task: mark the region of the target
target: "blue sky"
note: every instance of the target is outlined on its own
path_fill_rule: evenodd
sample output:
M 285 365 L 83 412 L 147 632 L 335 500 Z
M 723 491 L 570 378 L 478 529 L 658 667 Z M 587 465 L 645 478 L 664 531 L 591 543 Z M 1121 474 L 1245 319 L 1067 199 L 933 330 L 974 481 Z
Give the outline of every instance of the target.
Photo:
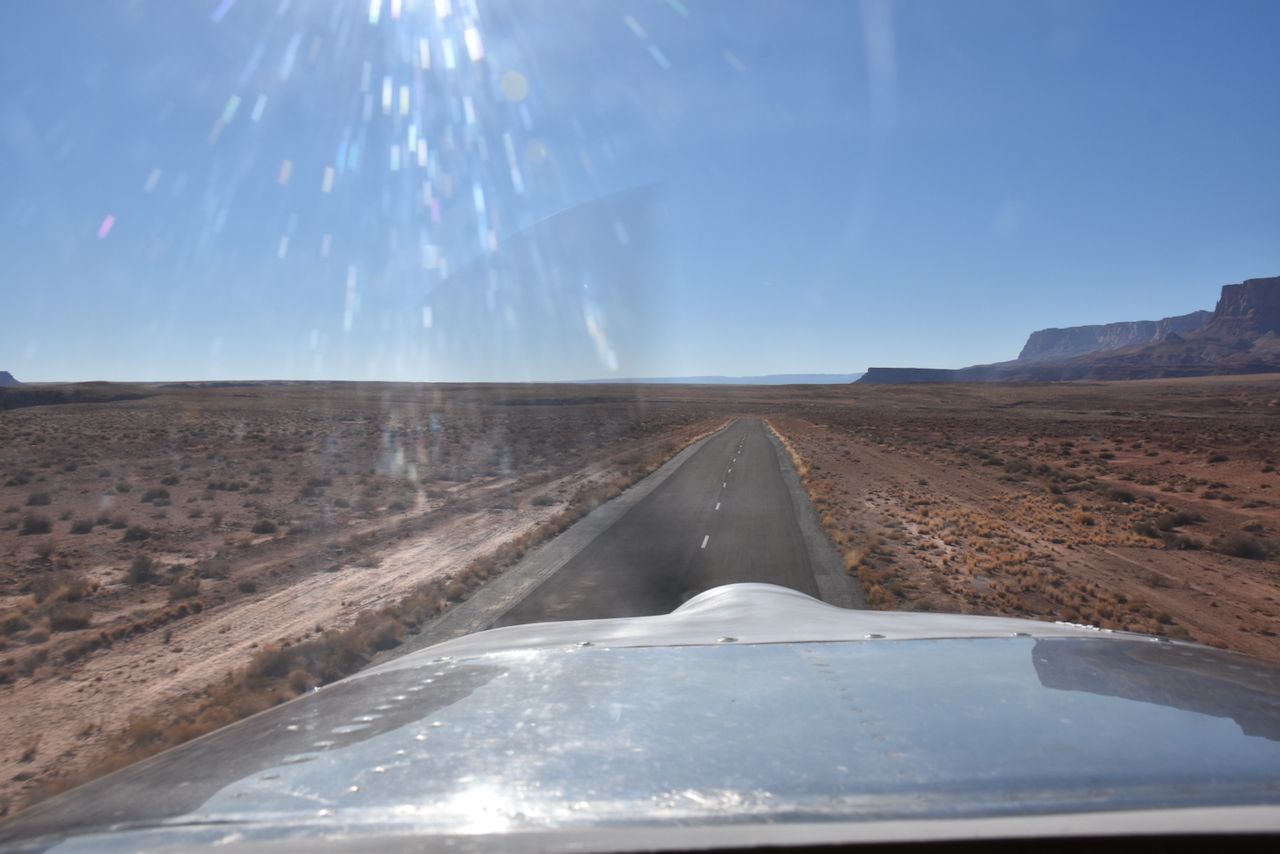
M 859 371 L 872 364 L 953 367 L 1013 357 L 1033 328 L 1167 316 L 1213 305 L 1220 284 L 1280 273 L 1280 59 L 1280 4 L 1265 2 L 826 2 L 731 0 L 527 0 L 100 2 L 49 0 L 7 7 L 0 35 L 0 252 L 7 261 L 0 291 L 0 366 L 25 380 L 267 378 L 425 380 L 540 380 L 619 376 Z

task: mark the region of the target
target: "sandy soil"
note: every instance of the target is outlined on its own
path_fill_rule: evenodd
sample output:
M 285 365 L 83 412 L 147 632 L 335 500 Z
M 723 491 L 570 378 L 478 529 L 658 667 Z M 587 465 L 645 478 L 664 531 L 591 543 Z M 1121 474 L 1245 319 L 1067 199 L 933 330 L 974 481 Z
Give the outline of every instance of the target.
M 548 400 L 516 388 L 386 388 L 312 387 L 161 390 L 145 400 L 23 409 L 0 415 L 0 526 L 0 611 L 6 615 L 0 703 L 0 797 L 16 805 L 43 781 L 73 773 L 100 755 L 110 738 L 136 716 L 162 710 L 243 666 L 258 649 L 346 627 L 362 612 L 395 602 L 425 580 L 443 576 L 531 530 L 555 514 L 584 487 L 602 483 L 636 461 L 672 452 L 715 422 L 697 405 L 643 402 L 624 392 L 603 396 L 575 387 L 572 395 Z M 23 534 L 25 518 L 38 513 L 51 523 L 49 533 Z M 66 605 L 85 606 L 87 625 L 57 621 Z M 139 555 L 155 561 L 153 577 L 140 581 L 130 569 Z M 95 509 L 108 520 L 82 535 L 71 532 L 76 520 L 96 518 Z M 125 536 L 134 524 L 148 527 L 142 540 Z M 262 518 L 274 522 L 275 532 L 253 533 Z M 164 498 L 142 501 L 148 491 L 164 489 Z M 48 496 L 48 503 L 27 504 L 32 494 Z
M 877 607 L 1027 616 L 1177 636 L 1280 661 L 1280 478 L 1274 457 L 1280 454 L 1280 378 L 1258 377 L 1035 386 L 889 387 L 852 390 L 843 400 L 812 404 L 799 414 L 771 418 L 806 464 L 806 483 L 830 533 Z

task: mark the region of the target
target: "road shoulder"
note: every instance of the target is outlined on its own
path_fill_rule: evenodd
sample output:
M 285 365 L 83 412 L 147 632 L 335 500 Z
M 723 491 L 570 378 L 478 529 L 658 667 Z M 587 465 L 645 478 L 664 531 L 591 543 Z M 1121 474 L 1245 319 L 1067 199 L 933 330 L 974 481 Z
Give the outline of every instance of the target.
M 856 578 L 847 571 L 840 555 L 821 526 L 817 512 L 804 487 L 788 453 L 772 430 L 765 429 L 765 433 L 775 450 L 783 480 L 786 484 L 801 533 L 809 553 L 810 565 L 822 600 L 837 607 L 863 609 L 869 608 L 865 596 Z

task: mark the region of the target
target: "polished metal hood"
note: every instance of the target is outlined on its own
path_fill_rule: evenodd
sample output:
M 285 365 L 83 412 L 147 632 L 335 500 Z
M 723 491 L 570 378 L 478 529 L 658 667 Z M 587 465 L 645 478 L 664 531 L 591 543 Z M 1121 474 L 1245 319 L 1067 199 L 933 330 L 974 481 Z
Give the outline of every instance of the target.
M 735 585 L 706 592 L 668 616 L 513 627 L 473 635 L 394 660 L 38 805 L 0 827 L 0 838 L 10 844 L 109 851 L 204 845 L 374 847 L 414 841 L 472 849 L 652 848 L 796 841 L 970 837 L 1157 829 L 1280 830 L 1280 667 L 1193 644 L 1061 624 L 948 615 L 844 611 L 768 585 Z

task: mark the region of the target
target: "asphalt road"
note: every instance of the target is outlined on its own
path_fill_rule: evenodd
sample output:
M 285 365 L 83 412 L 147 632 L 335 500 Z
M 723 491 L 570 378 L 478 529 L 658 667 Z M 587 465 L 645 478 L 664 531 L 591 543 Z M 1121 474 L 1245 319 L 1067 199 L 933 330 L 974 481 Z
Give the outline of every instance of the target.
M 639 616 L 668 613 L 695 594 L 713 587 L 734 582 L 769 582 L 819 596 L 809 548 L 800 529 L 796 499 L 786 483 L 776 447 L 760 420 L 739 420 L 711 438 L 660 485 L 515 606 L 502 615 L 494 625 L 500 626 L 549 621 Z

